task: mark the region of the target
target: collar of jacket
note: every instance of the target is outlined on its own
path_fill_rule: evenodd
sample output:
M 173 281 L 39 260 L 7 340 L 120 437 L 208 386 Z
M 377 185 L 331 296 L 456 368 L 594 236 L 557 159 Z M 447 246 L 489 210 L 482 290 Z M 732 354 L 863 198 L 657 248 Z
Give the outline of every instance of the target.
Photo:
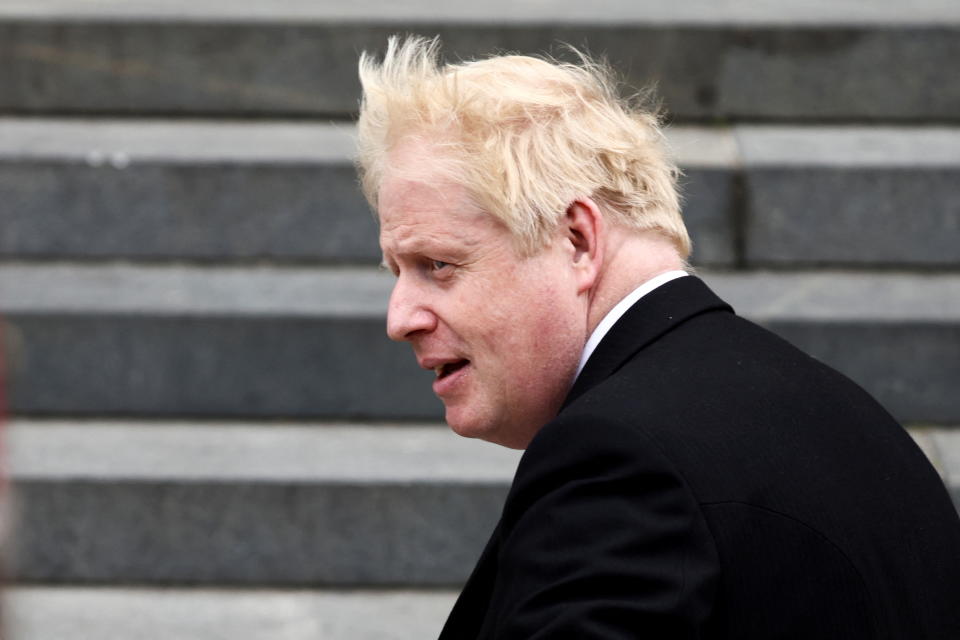
M 648 293 L 629 309 L 613 326 L 599 344 L 576 379 L 563 404 L 564 408 L 585 392 L 614 373 L 639 351 L 690 318 L 711 311 L 726 311 L 733 312 L 733 308 L 713 293 L 702 280 L 694 276 L 687 276 L 670 281 Z

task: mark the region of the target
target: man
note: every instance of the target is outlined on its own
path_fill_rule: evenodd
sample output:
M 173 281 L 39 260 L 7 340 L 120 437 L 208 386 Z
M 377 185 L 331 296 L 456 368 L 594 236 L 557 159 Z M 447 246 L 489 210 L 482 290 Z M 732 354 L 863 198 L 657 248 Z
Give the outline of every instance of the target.
M 937 475 L 901 427 L 855 384 L 762 329 L 738 317 L 697 278 L 684 272 L 690 243 L 679 213 L 674 176 L 655 117 L 620 100 L 606 72 L 596 64 L 563 65 L 515 55 L 439 67 L 435 41 L 392 40 L 382 64 L 361 58 L 364 95 L 359 124 L 359 166 L 363 188 L 379 216 L 384 263 L 397 277 L 389 305 L 387 334 L 411 344 L 421 367 L 437 372 L 433 386 L 454 432 L 525 450 L 498 525 L 448 620 L 440 638 L 960 638 L 960 521 Z

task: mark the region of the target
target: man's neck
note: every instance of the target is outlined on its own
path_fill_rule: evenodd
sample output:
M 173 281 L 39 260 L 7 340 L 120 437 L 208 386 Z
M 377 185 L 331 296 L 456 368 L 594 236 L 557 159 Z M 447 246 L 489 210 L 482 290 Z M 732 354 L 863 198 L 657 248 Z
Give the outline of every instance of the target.
M 588 338 L 611 309 L 642 284 L 666 272 L 685 269 L 685 264 L 669 241 L 656 232 L 640 232 L 617 229 L 610 234 L 605 252 L 603 274 L 591 293 L 587 318 L 587 332 L 584 340 Z
M 609 331 L 626 312 L 643 297 L 655 289 L 670 281 L 687 275 L 686 271 L 680 270 L 670 270 L 659 274 L 643 283 L 618 302 L 602 319 L 590 335 L 582 351 L 575 378 L 579 376 L 593 352 Z

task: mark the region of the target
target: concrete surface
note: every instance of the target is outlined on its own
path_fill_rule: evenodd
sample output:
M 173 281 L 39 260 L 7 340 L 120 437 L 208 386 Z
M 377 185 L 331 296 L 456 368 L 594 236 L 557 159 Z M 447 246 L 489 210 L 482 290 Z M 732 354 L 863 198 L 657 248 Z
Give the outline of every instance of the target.
M 370 267 L 337 268 L 90 264 L 64 262 L 43 264 L 8 263 L 0 266 L 0 307 L 10 314 L 85 314 L 182 316 L 279 316 L 383 319 L 394 278 L 388 271 Z M 803 320 L 953 322 L 960 318 L 960 273 L 927 274 L 906 272 L 832 271 L 736 271 L 702 270 L 699 274 L 744 315 L 762 321 Z
M 245 20 L 286 22 L 293 20 L 365 21 L 420 20 L 518 21 L 571 20 L 596 23 L 783 24 L 929 24 L 960 22 L 960 10 L 951 0 L 919 0 L 908 7 L 893 0 L 881 0 L 865 5 L 857 0 L 815 0 L 786 4 L 772 0 L 741 2 L 734 0 L 688 0 L 682 3 L 664 3 L 653 0 L 616 0 L 605 2 L 602 11 L 574 0 L 494 0 L 482 4 L 464 3 L 437 4 L 429 0 L 415 0 L 399 3 L 382 0 L 366 0 L 350 3 L 308 0 L 282 0 L 273 2 L 269 7 L 257 2 L 228 2 L 224 0 L 166 0 L 162 2 L 147 0 L 100 0 L 96 2 L 77 2 L 73 0 L 7 0 L 0 8 L 0 17 L 37 20 L 95 18 L 106 20 Z
M 441 426 L 171 423 L 143 421 L 14 421 L 7 434 L 13 483 L 14 522 L 12 575 L 23 581 L 156 584 L 319 585 L 454 585 L 464 582 L 498 516 L 520 452 L 463 439 Z
M 253 589 L 246 590 L 179 588 L 119 588 L 67 586 L 57 587 L 18 586 L 6 589 L 3 597 L 6 637 L 16 640 L 134 640 L 169 640 L 173 638 L 213 640 L 421 640 L 437 636 L 457 595 L 451 591 L 349 591 L 345 592 Z
M 431 372 L 419 371 L 408 345 L 390 342 L 385 336 L 384 317 L 391 276 L 372 269 L 301 269 L 58 265 L 5 265 L 0 271 L 0 307 L 5 309 L 11 411 L 34 415 L 199 416 L 397 419 L 439 419 L 443 408 L 430 391 Z M 901 420 L 946 423 L 960 421 L 960 397 L 954 391 L 960 375 L 960 275 L 950 274 L 810 272 L 705 273 L 705 278 L 745 316 L 757 320 L 864 385 Z
M 356 111 L 359 91 L 355 68 L 359 51 L 380 51 L 394 32 L 441 36 L 450 59 L 469 58 L 497 51 L 564 54 L 560 43 L 570 43 L 610 57 L 633 87 L 654 84 L 677 120 L 756 119 L 786 121 L 959 121 L 960 87 L 953 81 L 952 62 L 960 57 L 960 24 L 955 6 L 944 0 L 916 8 L 890 3 L 854 10 L 854 0 L 834 4 L 819 0 L 816 9 L 766 2 L 760 10 L 735 8 L 742 3 L 676 3 L 658 11 L 620 1 L 612 12 L 566 1 L 561 9 L 499 0 L 494 4 L 402 5 L 351 3 L 330 12 L 331 3 L 289 5 L 251 11 L 252 3 L 193 3 L 181 12 L 182 5 L 110 3 L 75 3 L 65 17 L 55 12 L 66 3 L 25 10 L 25 3 L 10 5 L 0 19 L 0 112 L 30 114 L 121 114 L 344 117 Z
M 351 127 L 297 123 L 223 123 L 0 118 L 0 255 L 9 259 L 122 259 L 250 262 L 254 260 L 347 264 L 378 262 L 377 226 L 356 185 Z M 960 267 L 960 192 L 954 188 L 960 172 L 960 131 L 954 128 L 741 126 L 728 128 L 673 127 L 668 130 L 669 142 L 686 173 L 681 182 L 685 198 L 684 212 L 694 243 L 694 264 L 709 266 L 817 266 L 830 265 Z
M 369 587 L 379 585 L 456 586 L 464 581 L 497 519 L 520 453 L 460 438 L 438 425 L 420 427 L 351 424 L 199 423 L 144 421 L 16 420 L 10 429 L 10 450 L 15 520 L 13 577 L 22 581 L 100 584 L 169 584 Z M 960 442 L 950 428 L 920 427 L 913 434 L 945 479 L 960 505 Z M 208 612 L 201 597 L 196 613 Z
M 4 440 L 11 457 L 10 470 L 18 480 L 124 479 L 130 481 L 174 480 L 183 482 L 200 480 L 277 482 L 288 481 L 365 484 L 454 483 L 484 483 L 503 484 L 511 480 L 521 452 L 457 436 L 444 424 L 414 425 L 347 423 L 279 423 L 122 420 L 13 420 L 9 423 Z

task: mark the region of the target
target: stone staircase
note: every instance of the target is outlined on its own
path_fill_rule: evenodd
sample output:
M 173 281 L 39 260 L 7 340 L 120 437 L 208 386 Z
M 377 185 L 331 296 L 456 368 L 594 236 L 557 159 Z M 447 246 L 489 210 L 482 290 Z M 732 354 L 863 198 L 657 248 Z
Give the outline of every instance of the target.
M 852 0 L 785 3 L 616 1 L 604 9 L 567 0 L 550 3 L 494 1 L 466 6 L 419 1 L 225 3 L 219 0 L 7 0 L 0 5 L 0 285 L 11 416 L 5 433 L 16 517 L 4 614 L 12 640 L 59 638 L 417 639 L 434 637 L 498 515 L 519 453 L 456 437 L 439 422 L 443 411 L 406 347 L 386 340 L 383 319 L 392 277 L 379 272 L 375 224 L 357 190 L 351 162 L 358 51 L 381 49 L 391 33 L 440 34 L 452 58 L 502 50 L 564 54 L 560 41 L 606 54 L 638 86 L 654 81 L 671 116 L 670 140 L 685 171 L 686 214 L 701 275 L 739 310 L 858 380 L 908 426 L 960 501 L 960 283 L 960 6 L 951 0 L 872 3 L 869 16 Z

